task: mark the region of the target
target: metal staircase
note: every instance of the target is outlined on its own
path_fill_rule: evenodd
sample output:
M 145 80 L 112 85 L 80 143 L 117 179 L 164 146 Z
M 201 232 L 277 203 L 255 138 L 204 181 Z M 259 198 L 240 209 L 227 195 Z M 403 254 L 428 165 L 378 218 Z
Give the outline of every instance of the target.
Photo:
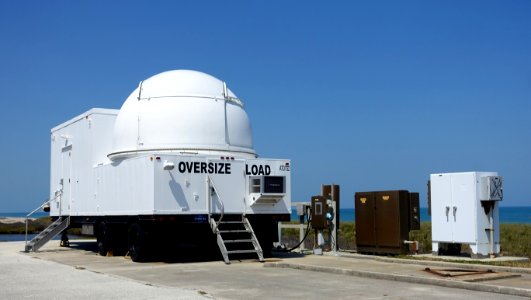
M 208 205 L 209 212 L 208 219 L 213 233 L 217 235 L 217 243 L 222 254 L 224 260 L 226 264 L 230 264 L 229 255 L 234 255 L 238 254 L 242 255 L 254 253 L 257 255 L 260 262 L 264 262 L 263 251 L 249 222 L 244 213 L 239 220 L 224 220 L 224 204 L 222 198 L 211 177 L 207 175 L 206 186 L 208 198 Z M 213 207 L 213 193 L 217 194 L 217 198 L 220 214 L 217 222 L 212 216 Z
M 51 224 L 44 230 L 36 236 L 30 241 L 26 243 L 25 248 L 25 252 L 33 251 L 34 252 L 38 250 L 57 235 L 67 229 L 70 224 L 70 216 L 66 217 L 61 217 L 59 218 Z
M 230 264 L 229 254 L 230 255 L 254 253 L 257 255 L 260 262 L 264 262 L 263 251 L 249 222 L 245 215 L 242 215 L 241 220 L 233 221 L 222 221 L 217 222 L 212 218 L 209 220 L 214 233 L 217 235 L 217 242 L 224 260 L 226 264 Z

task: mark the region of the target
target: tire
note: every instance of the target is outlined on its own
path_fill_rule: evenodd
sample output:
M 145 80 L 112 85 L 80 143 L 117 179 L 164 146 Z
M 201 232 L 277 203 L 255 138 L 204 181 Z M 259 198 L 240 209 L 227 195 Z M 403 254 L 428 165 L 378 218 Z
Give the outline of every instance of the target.
M 141 262 L 145 261 L 147 253 L 146 252 L 146 246 L 144 229 L 137 223 L 133 223 L 129 228 L 128 233 L 128 251 L 132 261 L 135 262 Z
M 128 228 L 125 224 L 125 226 L 119 225 L 115 225 L 112 229 L 112 238 L 113 252 L 114 256 L 123 256 L 127 253 L 128 249 Z
M 454 256 L 459 256 L 461 252 L 461 244 L 457 243 L 455 244 L 450 244 L 448 250 L 448 254 Z
M 108 226 L 103 221 L 98 224 L 97 238 L 98 254 L 101 256 L 107 256 L 107 254 L 110 249 L 110 234 Z

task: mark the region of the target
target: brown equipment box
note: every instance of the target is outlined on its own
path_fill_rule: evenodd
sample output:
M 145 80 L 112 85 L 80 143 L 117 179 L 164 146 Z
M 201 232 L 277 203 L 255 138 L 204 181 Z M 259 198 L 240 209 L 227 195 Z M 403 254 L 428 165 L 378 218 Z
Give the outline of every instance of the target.
M 419 198 L 418 193 L 410 193 L 406 190 L 396 190 L 392 191 L 383 191 L 361 192 L 355 193 L 355 209 L 356 239 L 357 251 L 363 253 L 396 254 L 407 254 L 408 248 L 404 241 L 409 239 L 409 230 L 420 229 Z

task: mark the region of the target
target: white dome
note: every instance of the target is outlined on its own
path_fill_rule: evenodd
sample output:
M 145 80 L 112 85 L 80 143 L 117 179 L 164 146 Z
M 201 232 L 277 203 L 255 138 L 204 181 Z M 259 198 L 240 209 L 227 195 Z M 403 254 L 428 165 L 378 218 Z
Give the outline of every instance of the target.
M 188 70 L 175 70 L 161 73 L 142 81 L 139 86 L 125 101 L 117 117 L 114 128 L 113 153 L 109 154 L 110 159 L 133 156 L 145 152 L 193 152 L 217 155 L 225 155 L 251 157 L 256 157 L 253 147 L 250 122 L 241 102 L 226 86 L 224 82 L 210 75 L 200 72 Z

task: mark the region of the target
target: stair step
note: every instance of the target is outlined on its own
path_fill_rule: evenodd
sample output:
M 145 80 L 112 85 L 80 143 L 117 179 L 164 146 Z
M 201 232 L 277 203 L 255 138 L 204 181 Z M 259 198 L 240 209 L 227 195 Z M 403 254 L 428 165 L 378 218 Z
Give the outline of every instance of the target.
M 231 251 L 227 251 L 227 254 L 235 254 L 252 253 L 257 253 L 257 250 L 233 250 Z
M 245 215 L 242 215 L 241 221 L 236 221 L 230 220 L 226 221 L 222 221 L 218 223 L 214 220 L 210 218 L 210 224 L 216 235 L 217 233 L 217 243 L 226 264 L 230 264 L 229 254 L 257 254 L 259 261 L 263 262 L 264 261 L 262 249 L 253 230 L 251 225 Z M 245 236 L 237 236 L 231 237 L 230 234 L 239 234 L 248 234 Z M 228 250 L 226 246 L 232 245 L 233 250 Z M 221 230 L 219 227 L 224 225 L 226 225 L 225 229 Z M 224 240 L 222 234 L 226 234 L 227 240 Z M 234 224 L 231 228 L 230 224 Z M 248 246 L 252 243 L 252 247 Z M 239 228 L 241 229 L 234 229 Z
M 245 242 L 249 243 L 253 241 L 252 239 L 242 239 L 238 240 L 224 240 L 224 243 L 247 243 Z
M 250 232 L 252 231 L 245 229 L 246 230 L 241 229 L 243 230 L 219 230 L 220 233 L 237 233 Z
M 59 219 L 52 223 L 39 234 L 32 239 L 32 240 L 28 242 L 25 248 L 26 252 L 35 251 L 39 250 L 40 248 L 55 236 L 60 233 L 64 230 L 67 229 L 70 223 L 70 218 L 68 217 L 64 219 Z
M 243 222 L 241 221 L 221 221 L 220 224 L 243 224 Z

